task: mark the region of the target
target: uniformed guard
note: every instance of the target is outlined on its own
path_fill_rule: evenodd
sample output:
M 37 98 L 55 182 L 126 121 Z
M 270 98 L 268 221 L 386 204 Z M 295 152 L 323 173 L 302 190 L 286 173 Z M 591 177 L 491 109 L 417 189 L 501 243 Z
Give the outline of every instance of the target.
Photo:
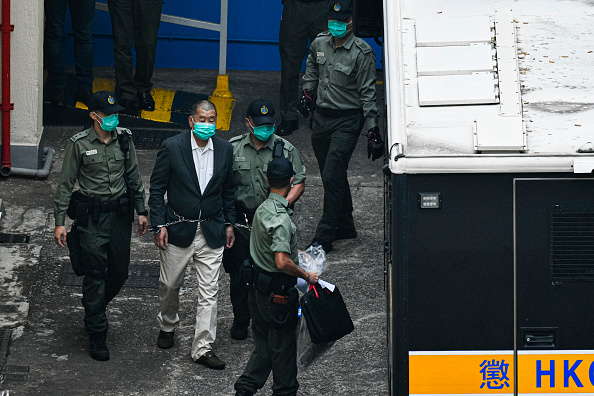
M 333 240 L 355 238 L 357 235 L 352 214 L 353 209 L 349 183 L 347 177 L 348 165 L 362 129 L 367 132 L 368 142 L 368 156 L 374 160 L 384 155 L 384 145 L 378 129 L 378 109 L 376 103 L 376 63 L 375 56 L 370 46 L 363 40 L 353 35 L 352 28 L 352 0 L 335 0 L 330 9 L 328 19 L 328 31 L 320 34 L 312 43 L 307 60 L 307 66 L 303 81 L 304 90 L 297 110 L 306 117 L 313 111 L 313 131 L 311 139 L 313 148 L 320 170 L 324 187 L 324 198 L 323 215 L 318 224 L 312 244 L 321 244 L 327 253 L 333 249 Z
M 291 188 L 295 168 L 287 158 L 277 158 L 269 162 L 266 173 L 270 188 L 270 195 L 257 209 L 254 216 L 250 244 L 250 252 L 254 266 L 253 287 L 249 295 L 249 307 L 252 318 L 252 325 L 255 348 L 242 375 L 238 378 L 234 386 L 238 396 L 250 396 L 264 386 L 271 371 L 273 372 L 273 382 L 272 389 L 274 395 L 296 395 L 298 390 L 296 356 L 296 342 L 295 331 L 297 323 L 298 293 L 294 286 L 299 276 L 311 284 L 317 283 L 318 275 L 314 272 L 309 273 L 298 267 L 298 257 L 296 228 L 290 217 L 291 211 L 287 197 Z
M 308 42 L 313 42 L 317 35 L 327 29 L 327 17 L 328 9 L 333 0 L 283 0 L 283 8 L 279 31 L 279 50 L 281 62 L 280 102 L 279 111 L 283 121 L 276 127 L 276 134 L 280 136 L 288 136 L 298 128 L 298 115 L 296 107 L 299 97 L 298 87 L 299 83 L 299 73 L 301 69 L 304 56 L 306 53 Z
M 276 146 L 277 155 L 281 155 L 292 162 L 295 175 L 292 186 L 287 197 L 288 203 L 292 206 L 304 192 L 305 172 L 305 167 L 298 150 L 289 142 L 273 134 L 276 120 L 274 107 L 270 101 L 263 99 L 259 99 L 252 102 L 248 107 L 245 122 L 249 132 L 231 139 L 234 160 L 233 167 L 236 200 L 235 204 L 237 222 L 235 226 L 235 234 L 236 238 L 234 246 L 224 251 L 223 264 L 226 272 L 230 273 L 230 296 L 233 307 L 234 321 L 231 330 L 231 338 L 238 340 L 247 339 L 250 316 L 247 303 L 248 292 L 243 288 L 240 278 L 240 266 L 244 260 L 249 259 L 249 250 L 250 230 L 252 219 L 257 208 L 268 196 L 269 186 L 266 180 L 266 171 L 269 163 L 273 158 Z
M 135 149 L 128 129 L 118 128 L 118 112 L 123 109 L 116 101 L 112 92 L 101 91 L 94 94 L 89 101 L 90 117 L 93 121 L 93 126 L 71 137 L 65 150 L 64 159 L 54 203 L 55 225 L 54 238 L 59 246 L 64 247 L 66 240 L 65 218 L 67 213 L 75 222 L 73 228 L 77 229 L 80 243 L 82 269 L 85 275 L 82 290 L 82 303 L 85 309 L 84 326 L 90 337 L 90 353 L 92 358 L 98 360 L 109 360 L 109 351 L 106 344 L 107 325 L 106 306 L 118 293 L 128 276 L 133 209 L 138 213 L 138 235 L 144 235 L 148 228 L 147 211 L 145 207 L 145 192 L 139 173 Z M 73 193 L 73 189 L 77 180 L 80 188 Z

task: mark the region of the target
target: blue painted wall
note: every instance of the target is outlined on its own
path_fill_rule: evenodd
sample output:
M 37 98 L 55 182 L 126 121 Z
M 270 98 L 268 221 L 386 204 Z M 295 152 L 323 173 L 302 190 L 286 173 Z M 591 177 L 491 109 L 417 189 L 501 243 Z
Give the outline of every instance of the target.
M 280 59 L 278 49 L 278 34 L 282 8 L 281 0 L 229 0 L 227 70 L 252 70 L 275 71 L 280 70 Z M 159 68 L 179 68 L 218 69 L 219 45 L 218 33 L 210 31 L 165 23 L 161 23 L 159 33 L 155 66 Z M 218 23 L 220 16 L 220 0 L 164 0 L 163 13 L 171 15 Z M 113 66 L 113 48 L 111 38 L 111 24 L 108 12 L 96 10 L 94 24 L 94 65 L 99 66 Z M 69 34 L 65 50 L 65 62 L 73 65 L 71 28 L 68 22 L 66 29 Z M 377 46 L 373 40 L 368 40 L 376 54 L 379 69 L 381 66 L 381 47 Z

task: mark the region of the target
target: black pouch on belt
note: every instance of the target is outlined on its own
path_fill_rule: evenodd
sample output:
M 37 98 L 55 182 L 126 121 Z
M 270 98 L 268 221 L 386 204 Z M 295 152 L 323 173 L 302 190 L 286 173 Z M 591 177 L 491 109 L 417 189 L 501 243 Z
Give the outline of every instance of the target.
M 77 224 L 75 223 L 67 234 L 66 240 L 70 259 L 72 268 L 74 272 L 77 276 L 81 276 L 87 274 L 84 268 L 81 260 L 82 250 L 80 244 L 79 236 L 77 228 Z
M 286 295 L 279 295 L 272 292 L 269 299 L 269 306 L 272 326 L 279 329 L 293 330 L 296 328 L 298 320 L 298 292 L 296 288 L 291 288 L 286 291 Z
M 250 290 L 253 288 L 254 280 L 254 272 L 253 265 L 250 259 L 246 259 L 240 264 L 239 271 L 240 280 L 244 290 Z
M 126 214 L 128 213 L 130 208 L 129 205 L 130 200 L 126 197 L 121 197 L 120 199 L 119 197 L 118 204 L 117 213 L 120 214 Z

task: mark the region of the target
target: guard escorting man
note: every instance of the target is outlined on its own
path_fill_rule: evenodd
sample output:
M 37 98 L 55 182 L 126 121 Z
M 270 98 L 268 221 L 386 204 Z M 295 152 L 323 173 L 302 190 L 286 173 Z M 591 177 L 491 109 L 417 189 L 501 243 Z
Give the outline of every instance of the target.
M 82 289 L 82 303 L 85 309 L 84 325 L 90 337 L 90 353 L 92 358 L 98 360 L 109 360 L 109 351 L 106 344 L 108 325 L 105 306 L 117 295 L 128 276 L 132 222 L 134 208 L 138 214 L 138 235 L 144 235 L 148 228 L 147 211 L 145 207 L 145 192 L 139 172 L 135 149 L 128 129 L 118 128 L 118 112 L 123 109 L 116 101 L 113 92 L 101 91 L 94 94 L 89 101 L 90 117 L 93 121 L 93 126 L 71 137 L 65 150 L 64 159 L 54 203 L 55 225 L 54 238 L 59 246 L 65 247 L 67 233 L 64 225 L 66 214 L 75 219 L 75 225 L 80 243 L 81 272 L 85 274 Z M 72 193 L 77 180 L 80 189 Z M 74 249 L 69 239 L 69 249 Z
M 281 123 L 277 126 L 276 134 L 280 136 L 288 136 L 298 128 L 298 116 L 296 105 L 299 99 L 298 95 L 299 73 L 301 69 L 304 56 L 306 53 L 308 41 L 313 42 L 317 35 L 327 29 L 327 15 L 329 7 L 334 0 L 283 0 L 283 9 L 279 32 L 279 50 L 281 62 L 280 103 Z
M 374 160 L 384 155 L 384 145 L 378 129 L 378 109 L 376 103 L 376 63 L 375 56 L 370 46 L 363 40 L 353 35 L 352 28 L 352 0 L 336 0 L 329 11 L 328 22 L 329 31 L 320 34 L 310 46 L 303 86 L 304 90 L 301 100 L 297 107 L 299 112 L 306 117 L 313 111 L 313 131 L 311 139 L 314 152 L 319 166 L 324 188 L 324 201 L 322 217 L 318 224 L 312 244 L 321 244 L 326 252 L 331 252 L 333 240 L 355 238 L 357 235 L 352 214 L 353 209 L 350 188 L 347 177 L 348 165 L 362 129 L 368 135 L 368 156 Z
M 266 180 L 266 170 L 269 162 L 276 156 L 287 158 L 292 162 L 295 173 L 293 184 L 286 199 L 292 207 L 304 191 L 305 173 L 305 167 L 298 151 L 290 142 L 278 137 L 274 134 L 275 122 L 275 109 L 270 101 L 263 99 L 259 99 L 254 101 L 249 105 L 245 122 L 250 132 L 230 139 L 233 149 L 233 169 L 236 201 L 235 206 L 236 210 L 235 243 L 232 248 L 225 250 L 223 258 L 223 266 L 230 275 L 230 294 L 234 315 L 234 319 L 231 331 L 231 338 L 238 340 L 247 339 L 250 317 L 247 301 L 248 293 L 243 287 L 239 275 L 239 268 L 242 262 L 250 257 L 249 252 L 250 228 L 254 214 L 259 205 L 267 198 L 269 185 Z
M 252 318 L 252 325 L 255 348 L 242 375 L 238 378 L 234 386 L 237 396 L 251 396 L 264 386 L 271 371 L 273 372 L 273 382 L 272 389 L 274 395 L 296 395 L 299 385 L 297 381 L 296 346 L 295 330 L 297 325 L 298 293 L 295 286 L 298 276 L 313 284 L 318 282 L 318 274 L 314 272 L 309 273 L 298 267 L 298 257 L 296 228 L 290 217 L 292 211 L 286 198 L 290 190 L 295 168 L 287 158 L 275 158 L 268 165 L 266 174 L 270 187 L 270 195 L 257 209 L 253 220 L 250 244 L 250 251 L 254 267 L 253 288 L 249 293 L 249 307 Z

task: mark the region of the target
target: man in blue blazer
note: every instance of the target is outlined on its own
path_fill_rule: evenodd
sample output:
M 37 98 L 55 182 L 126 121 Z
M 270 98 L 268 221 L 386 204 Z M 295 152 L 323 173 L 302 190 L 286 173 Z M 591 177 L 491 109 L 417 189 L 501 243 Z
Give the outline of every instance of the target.
M 198 302 L 195 333 L 191 354 L 193 361 L 214 369 L 223 369 L 226 365 L 213 353 L 212 346 L 216 336 L 218 280 L 224 248 L 232 247 L 235 239 L 232 225 L 235 223 L 234 190 L 232 167 L 232 145 L 224 139 L 214 136 L 217 116 L 215 105 L 208 101 L 201 101 L 193 106 L 192 114 L 188 119 L 191 130 L 165 140 L 159 150 L 151 178 L 149 203 L 151 223 L 155 231 L 154 242 L 160 250 L 160 284 L 159 288 L 160 308 L 158 319 L 160 330 L 157 345 L 161 348 L 172 348 L 174 332 L 179 323 L 179 291 L 183 283 L 187 265 L 192 259 L 198 279 Z

